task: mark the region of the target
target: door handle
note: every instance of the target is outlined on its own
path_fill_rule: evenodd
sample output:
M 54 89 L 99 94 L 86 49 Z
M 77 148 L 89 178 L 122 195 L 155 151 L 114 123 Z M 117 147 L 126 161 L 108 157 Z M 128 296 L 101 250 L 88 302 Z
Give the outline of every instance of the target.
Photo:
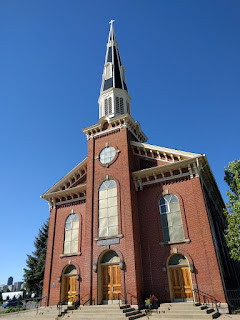
M 114 288 L 112 286 L 112 294 L 114 292 Z
M 184 285 L 182 285 L 182 289 L 184 292 Z

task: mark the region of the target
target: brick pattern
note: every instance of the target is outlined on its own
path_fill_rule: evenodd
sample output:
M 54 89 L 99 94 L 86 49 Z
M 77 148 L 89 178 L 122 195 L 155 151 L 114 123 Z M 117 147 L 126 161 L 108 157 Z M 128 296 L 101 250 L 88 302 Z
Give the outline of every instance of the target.
M 52 209 L 50 216 L 49 234 L 43 292 L 43 296 L 49 296 L 48 303 L 52 305 L 57 304 L 61 295 L 61 285 L 58 281 L 58 276 L 61 276 L 64 269 L 68 264 L 74 264 L 81 278 L 77 283 L 77 292 L 82 297 L 86 296 L 86 300 L 90 297 L 95 298 L 97 302 L 101 303 L 99 292 L 101 291 L 101 282 L 97 280 L 100 272 L 99 263 L 103 254 L 110 247 L 97 245 L 98 229 L 98 189 L 100 185 L 107 178 L 116 180 L 118 193 L 119 233 L 123 235 L 119 244 L 111 245 L 110 248 L 116 251 L 125 264 L 124 270 L 121 270 L 121 277 L 122 295 L 126 296 L 127 292 L 137 297 L 139 303 L 142 298 L 153 293 L 162 301 L 170 301 L 170 294 L 168 273 L 163 272 L 163 266 L 167 267 L 167 262 L 171 254 L 176 251 L 186 256 L 190 264 L 194 264 L 196 273 L 191 273 L 193 288 L 197 288 L 214 296 L 221 301 L 225 303 L 225 298 L 217 260 L 199 178 L 184 178 L 173 181 L 146 186 L 143 190 L 136 192 L 131 173 L 141 168 L 141 158 L 133 155 L 129 140 L 134 140 L 133 135 L 124 127 L 109 134 L 104 134 L 88 141 L 88 168 L 86 198 L 86 202 L 74 205 Z M 165 194 L 166 190 L 178 197 L 180 205 L 184 230 L 186 239 L 190 239 L 190 243 L 160 244 L 163 240 L 158 206 L 160 198 Z M 65 257 L 59 257 L 63 252 L 65 220 L 72 210 L 79 215 L 80 224 L 79 233 L 79 251 L 81 255 Z M 98 158 L 100 151 L 107 145 L 112 146 L 120 150 L 118 157 L 109 167 L 101 165 Z M 98 263 L 98 272 L 93 272 L 93 263 Z M 137 303 L 137 299 L 133 299 L 132 303 Z M 56 288 L 51 288 L 54 281 Z

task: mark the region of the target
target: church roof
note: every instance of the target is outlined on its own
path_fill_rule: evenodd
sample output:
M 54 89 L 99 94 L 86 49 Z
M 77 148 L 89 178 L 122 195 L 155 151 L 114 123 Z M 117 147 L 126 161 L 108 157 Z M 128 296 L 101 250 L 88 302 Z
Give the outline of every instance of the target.
M 87 169 L 87 158 L 86 158 L 82 161 L 68 173 L 42 195 L 41 198 L 48 200 L 51 198 L 55 197 L 59 197 L 59 202 L 61 202 L 61 197 L 69 197 L 69 200 L 81 198 L 85 198 Z
M 195 153 L 178 150 L 149 144 L 139 142 L 131 141 L 131 146 L 133 147 L 134 151 L 139 150 L 136 152 L 134 152 L 135 154 L 144 155 L 145 152 L 146 157 L 150 153 L 151 157 L 155 157 L 155 153 L 161 160 L 173 162 L 183 160 L 189 159 L 202 156 L 202 154 Z M 144 153 L 138 151 L 144 151 Z
M 113 25 L 114 20 L 111 20 L 110 25 L 110 29 L 107 46 L 104 69 L 102 78 L 101 93 L 111 88 L 117 88 L 122 89 L 127 91 L 127 87 L 125 77 L 125 70 L 122 64 L 121 60 L 117 41 Z

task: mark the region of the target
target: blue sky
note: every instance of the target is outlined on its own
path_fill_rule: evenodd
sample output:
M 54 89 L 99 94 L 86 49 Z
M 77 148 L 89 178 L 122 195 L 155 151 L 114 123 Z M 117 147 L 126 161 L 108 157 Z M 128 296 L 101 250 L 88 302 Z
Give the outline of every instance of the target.
M 181 0 L 116 1 L 42 0 L 0 0 L 0 94 L 1 176 L 1 247 L 0 284 L 6 283 L 9 276 L 13 276 L 15 281 L 21 281 L 27 254 L 32 252 L 34 239 L 40 227 L 49 216 L 48 203 L 39 196 L 67 173 L 87 155 L 87 140 L 81 129 L 96 123 L 98 119 L 98 101 L 110 20 L 115 19 L 115 30 L 123 63 L 126 69 L 126 78 L 132 101 L 132 117 L 139 121 L 151 144 L 193 152 L 206 154 L 225 202 L 227 186 L 223 180 L 225 166 L 234 159 L 239 159 L 240 76 L 240 2 L 233 0 Z

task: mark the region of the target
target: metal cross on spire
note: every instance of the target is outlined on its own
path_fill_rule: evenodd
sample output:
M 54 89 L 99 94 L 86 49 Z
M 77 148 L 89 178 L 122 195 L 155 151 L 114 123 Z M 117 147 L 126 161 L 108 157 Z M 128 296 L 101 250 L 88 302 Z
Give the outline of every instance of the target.
M 111 24 L 111 27 L 114 21 L 115 23 L 115 20 L 112 20 L 108 23 Z

